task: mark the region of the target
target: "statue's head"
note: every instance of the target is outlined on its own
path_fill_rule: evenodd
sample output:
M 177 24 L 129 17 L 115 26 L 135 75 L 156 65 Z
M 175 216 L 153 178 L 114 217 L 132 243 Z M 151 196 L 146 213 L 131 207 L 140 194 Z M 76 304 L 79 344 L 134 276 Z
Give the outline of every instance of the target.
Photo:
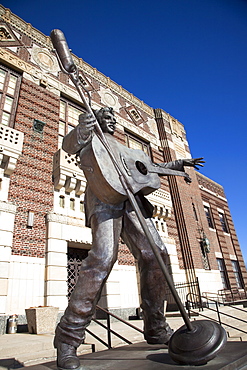
M 95 111 L 95 114 L 97 118 L 103 132 L 112 134 L 113 136 L 116 126 L 116 120 L 114 114 L 113 108 L 109 107 L 105 107 Z

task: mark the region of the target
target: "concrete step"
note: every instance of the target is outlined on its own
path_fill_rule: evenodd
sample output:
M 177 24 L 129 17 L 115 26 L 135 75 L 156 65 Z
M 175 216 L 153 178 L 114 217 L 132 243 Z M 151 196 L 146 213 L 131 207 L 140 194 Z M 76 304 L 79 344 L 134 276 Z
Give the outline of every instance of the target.
M 220 306 L 219 309 L 221 321 L 227 324 L 233 325 L 234 327 L 247 328 L 247 308 L 243 308 L 243 311 L 240 311 L 228 306 Z M 199 317 L 195 318 L 198 319 L 203 318 L 203 316 L 207 316 L 208 318 L 213 319 L 218 321 L 218 316 L 217 312 L 215 312 L 209 309 L 205 308 L 203 311 L 199 311 Z M 239 319 L 244 320 L 245 322 L 238 320 Z M 229 315 L 233 317 L 226 316 Z M 238 305 L 237 308 L 239 307 Z
M 228 337 L 227 340 L 227 342 L 242 342 L 243 341 L 241 337 Z

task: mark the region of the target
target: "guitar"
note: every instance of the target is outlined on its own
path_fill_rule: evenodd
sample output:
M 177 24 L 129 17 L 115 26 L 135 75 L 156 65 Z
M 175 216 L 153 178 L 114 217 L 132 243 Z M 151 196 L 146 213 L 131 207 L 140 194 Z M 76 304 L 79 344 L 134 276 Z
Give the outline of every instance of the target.
M 92 141 L 86 147 L 81 150 L 79 166 L 83 171 L 91 189 L 98 198 L 105 203 L 116 204 L 125 201 L 128 197 L 126 190 L 122 184 L 115 166 L 110 159 L 108 152 L 98 136 L 94 134 Z M 117 163 L 127 182 L 133 194 L 140 192 L 145 196 L 160 188 L 160 180 L 159 176 L 164 175 L 170 175 L 183 176 L 188 183 L 190 180 L 189 176 L 184 172 L 161 167 L 153 163 L 148 155 L 141 150 L 131 149 L 121 144 L 110 134 L 105 134 L 105 136 Z

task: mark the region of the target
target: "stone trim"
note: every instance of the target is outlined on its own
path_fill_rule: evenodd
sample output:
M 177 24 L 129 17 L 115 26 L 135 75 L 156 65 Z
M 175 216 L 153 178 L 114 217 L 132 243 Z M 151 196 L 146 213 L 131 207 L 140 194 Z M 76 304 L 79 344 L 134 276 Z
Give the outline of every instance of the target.
M 68 216 L 63 215 L 54 213 L 48 213 L 46 216 L 46 222 L 54 222 L 62 224 L 77 226 L 81 227 L 85 227 L 84 222 L 84 220 L 72 218 Z
M 0 210 L 1 212 L 5 212 L 9 213 L 16 214 L 17 206 L 11 203 L 7 202 L 0 201 Z

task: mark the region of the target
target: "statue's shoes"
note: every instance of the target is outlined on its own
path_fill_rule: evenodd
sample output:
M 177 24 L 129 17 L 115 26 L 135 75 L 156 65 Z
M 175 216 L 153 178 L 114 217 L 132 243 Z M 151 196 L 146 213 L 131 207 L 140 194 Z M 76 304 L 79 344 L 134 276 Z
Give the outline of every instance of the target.
M 145 336 L 145 338 L 148 344 L 163 344 L 168 345 L 170 339 L 174 332 L 170 327 L 163 335 L 157 336 L 149 336 L 151 337 Z
M 79 368 L 80 366 L 80 362 L 76 354 L 76 348 L 71 345 L 64 343 L 59 343 L 56 345 L 57 349 L 57 366 L 59 369 L 68 370 L 75 370 Z

